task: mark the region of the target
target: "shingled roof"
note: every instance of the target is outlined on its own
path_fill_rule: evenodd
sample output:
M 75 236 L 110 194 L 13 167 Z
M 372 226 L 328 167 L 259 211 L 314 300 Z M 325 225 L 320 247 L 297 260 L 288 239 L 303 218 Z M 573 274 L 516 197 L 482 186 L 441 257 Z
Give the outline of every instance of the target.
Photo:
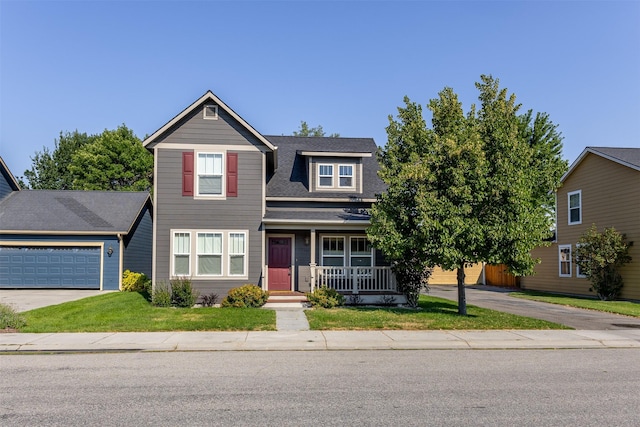
M 386 187 L 377 174 L 379 167 L 375 154 L 378 148 L 373 139 L 369 138 L 302 137 L 291 136 L 265 136 L 273 145 L 277 146 L 278 156 L 278 168 L 267 184 L 267 197 L 308 198 L 348 198 L 375 199 L 376 195 L 382 193 Z M 371 153 L 371 156 L 362 158 L 363 166 L 363 193 L 330 192 L 309 192 L 305 158 L 301 153 L 304 151 L 338 153 Z
M 142 210 L 149 201 L 149 192 L 82 191 L 30 190 L 16 191 L 0 202 L 0 232 L 6 233 L 81 234 L 127 234 L 130 230 Z

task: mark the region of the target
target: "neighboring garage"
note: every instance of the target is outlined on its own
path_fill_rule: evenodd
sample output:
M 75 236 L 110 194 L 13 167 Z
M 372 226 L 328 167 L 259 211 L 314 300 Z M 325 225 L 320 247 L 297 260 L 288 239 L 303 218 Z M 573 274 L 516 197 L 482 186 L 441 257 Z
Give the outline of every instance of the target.
M 122 272 L 127 269 L 151 275 L 152 213 L 149 194 L 144 192 L 21 190 L 0 157 L 0 168 L 2 175 L 0 182 L 0 289 L 16 289 L 51 288 L 117 290 L 121 287 Z

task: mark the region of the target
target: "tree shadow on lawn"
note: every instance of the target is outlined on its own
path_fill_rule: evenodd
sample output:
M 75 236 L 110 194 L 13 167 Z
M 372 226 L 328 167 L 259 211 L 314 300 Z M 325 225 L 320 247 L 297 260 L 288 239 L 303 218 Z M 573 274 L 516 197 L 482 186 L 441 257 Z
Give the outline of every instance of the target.
M 423 300 L 419 301 L 417 309 L 402 307 L 366 306 L 345 306 L 345 308 L 362 312 L 369 312 L 382 311 L 395 314 L 435 314 L 459 316 L 457 303 L 451 302 L 444 300 L 435 301 L 429 300 L 428 301 Z M 465 317 L 470 318 L 478 317 L 477 315 L 468 313 Z M 475 307 L 467 305 L 467 309 L 472 309 Z

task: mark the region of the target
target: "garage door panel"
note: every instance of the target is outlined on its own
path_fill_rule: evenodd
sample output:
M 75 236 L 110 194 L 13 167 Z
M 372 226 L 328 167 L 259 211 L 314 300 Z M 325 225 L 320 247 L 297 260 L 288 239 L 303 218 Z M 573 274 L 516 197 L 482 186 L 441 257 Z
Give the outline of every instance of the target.
M 0 247 L 0 287 L 25 288 L 81 288 L 100 289 L 101 252 L 99 247 Z

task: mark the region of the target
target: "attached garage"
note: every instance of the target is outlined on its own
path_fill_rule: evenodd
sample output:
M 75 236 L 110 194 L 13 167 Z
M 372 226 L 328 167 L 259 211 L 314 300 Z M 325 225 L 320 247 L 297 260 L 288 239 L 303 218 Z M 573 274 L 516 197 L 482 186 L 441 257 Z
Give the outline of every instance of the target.
M 22 190 L 0 157 L 0 289 L 80 289 L 117 290 L 121 288 L 123 271 L 128 269 L 151 277 L 152 217 L 152 206 L 148 192 L 28 190 Z
M 35 247 L 27 246 L 0 246 L 0 287 L 11 288 L 61 288 L 84 289 L 101 289 L 101 246 L 62 247 L 58 246 Z

